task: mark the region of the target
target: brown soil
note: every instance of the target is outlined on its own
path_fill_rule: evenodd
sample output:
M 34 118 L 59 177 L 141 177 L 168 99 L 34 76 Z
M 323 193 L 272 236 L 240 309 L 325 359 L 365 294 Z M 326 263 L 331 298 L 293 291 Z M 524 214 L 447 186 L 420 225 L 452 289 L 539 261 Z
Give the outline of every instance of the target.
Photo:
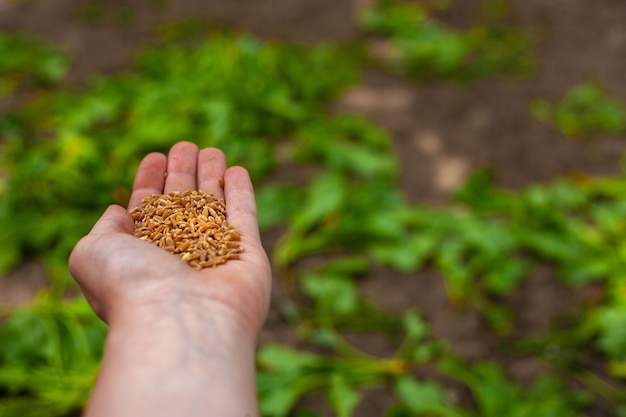
M 559 175 L 578 174 L 610 175 L 618 172 L 623 138 L 607 138 L 586 143 L 570 140 L 529 117 L 527 104 L 534 97 L 559 98 L 572 86 L 591 79 L 600 80 L 614 96 L 626 102 L 626 2 L 619 0 L 551 0 L 513 0 L 513 19 L 519 24 L 531 30 L 537 41 L 538 61 L 541 65 L 539 74 L 531 80 L 490 79 L 465 88 L 442 84 L 418 85 L 373 69 L 366 70 L 361 83 L 348 91 L 331 106 L 332 111 L 364 112 L 391 132 L 402 169 L 400 184 L 412 201 L 427 204 L 445 204 L 449 195 L 474 168 L 487 165 L 496 168 L 498 185 L 516 189 L 532 182 L 545 182 Z M 0 29 L 33 31 L 69 49 L 76 58 L 72 73 L 73 80 L 79 80 L 94 72 L 114 72 L 130 66 L 136 49 L 150 43 L 158 24 L 187 17 L 207 18 L 266 37 L 305 42 L 354 39 L 360 34 L 352 16 L 368 0 L 176 0 L 110 0 L 94 22 L 88 21 L 89 8 L 71 0 L 0 0 Z M 434 335 L 449 340 L 454 352 L 471 359 L 493 356 L 499 341 L 472 309 L 449 305 L 439 276 L 430 270 L 409 276 L 380 268 L 363 281 L 363 291 L 384 308 L 398 310 L 417 305 L 429 320 Z M 579 302 L 593 298 L 593 290 L 574 291 L 560 286 L 549 268 L 539 268 L 508 301 L 516 312 L 514 335 L 540 332 L 551 319 L 569 311 Z M 284 324 L 278 311 L 274 308 L 260 339 L 295 343 L 295 337 Z M 508 358 L 507 368 L 522 380 L 531 379 L 542 367 L 528 358 Z M 383 391 L 368 396 L 356 415 L 366 417 L 382 415 L 389 398 Z M 464 7 L 448 19 L 455 24 L 464 25 L 472 22 L 478 0 L 458 3 Z M 369 343 L 374 352 L 384 354 L 388 346 Z M 269 248 L 276 237 L 269 234 L 263 237 Z M 275 305 L 285 304 L 277 289 Z M 600 409 L 594 416 L 607 415 Z

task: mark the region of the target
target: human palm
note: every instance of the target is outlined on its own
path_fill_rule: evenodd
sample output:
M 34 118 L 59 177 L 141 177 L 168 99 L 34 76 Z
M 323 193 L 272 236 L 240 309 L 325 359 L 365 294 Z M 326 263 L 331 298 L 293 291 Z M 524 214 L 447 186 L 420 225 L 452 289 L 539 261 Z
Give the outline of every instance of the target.
M 194 144 L 182 142 L 173 146 L 167 157 L 157 153 L 147 155 L 138 168 L 128 208 L 138 207 L 144 197 L 154 194 L 166 194 L 173 191 L 201 190 L 226 199 L 227 219 L 240 233 L 243 252 L 238 260 L 232 260 L 216 267 L 198 271 L 184 263 L 176 256 L 133 236 L 134 225 L 128 211 L 118 206 L 110 206 L 88 235 L 79 242 L 70 258 L 70 269 L 94 310 L 107 322 L 147 309 L 186 311 L 190 308 L 201 312 L 210 320 L 228 322 L 254 334 L 258 333 L 267 312 L 271 282 L 271 272 L 266 254 L 262 246 L 258 229 L 253 189 L 246 171 L 240 167 L 227 168 L 224 154 L 216 149 L 199 150 Z

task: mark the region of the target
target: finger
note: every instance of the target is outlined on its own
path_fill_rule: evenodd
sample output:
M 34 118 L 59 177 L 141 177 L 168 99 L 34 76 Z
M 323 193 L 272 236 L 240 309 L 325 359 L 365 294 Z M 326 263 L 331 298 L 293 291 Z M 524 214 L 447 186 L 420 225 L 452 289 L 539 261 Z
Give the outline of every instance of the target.
M 261 242 L 258 226 L 258 217 L 253 187 L 247 170 L 241 167 L 235 166 L 226 170 L 225 175 L 225 197 L 227 209 L 227 216 L 229 223 L 235 227 L 242 236 L 247 236 Z
M 167 163 L 167 158 L 162 153 L 150 153 L 144 157 L 139 166 L 134 180 L 133 191 L 130 198 L 128 207 L 131 209 L 139 206 L 143 198 L 155 194 L 162 194 L 165 180 L 165 175 Z
M 215 148 L 207 148 L 200 151 L 198 155 L 198 189 L 205 192 L 210 193 L 220 198 L 224 198 L 223 181 L 224 174 L 226 170 L 226 161 L 224 153 L 220 150 Z
M 92 235 L 102 234 L 119 233 L 129 234 L 133 233 L 135 227 L 132 218 L 127 210 L 118 205 L 110 205 L 93 227 L 90 233 Z
M 196 189 L 196 175 L 198 151 L 198 146 L 190 142 L 179 142 L 172 147 L 168 155 L 167 172 L 167 176 L 165 180 L 164 191 L 165 194 L 175 191 L 181 192 Z

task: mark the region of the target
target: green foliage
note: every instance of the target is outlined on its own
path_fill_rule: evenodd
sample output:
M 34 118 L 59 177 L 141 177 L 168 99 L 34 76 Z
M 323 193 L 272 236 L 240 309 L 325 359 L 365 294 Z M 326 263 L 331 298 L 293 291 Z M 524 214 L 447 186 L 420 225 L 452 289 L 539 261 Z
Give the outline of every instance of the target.
M 454 359 L 446 359 L 441 365 L 443 371 L 463 382 L 471 390 L 477 405 L 476 413 L 466 414 L 484 417 L 493 417 L 505 415 L 515 417 L 523 417 L 540 416 L 544 417 L 557 416 L 580 416 L 583 407 L 589 402 L 588 396 L 567 390 L 555 376 L 545 375 L 536 380 L 529 388 L 524 389 L 519 385 L 512 382 L 498 366 L 493 363 L 487 362 L 478 363 L 471 367 Z
M 0 331 L 0 392 L 7 394 L 0 397 L 0 416 L 33 416 L 49 417 L 66 416 L 73 412 L 81 410 L 87 399 L 98 370 L 106 333 L 106 327 L 93 313 L 89 305 L 81 298 L 70 301 L 61 301 L 44 293 L 40 296 L 35 304 L 26 309 L 17 310 L 3 325 Z
M 300 300 L 287 315 L 300 343 L 312 349 L 289 347 L 273 343 L 262 345 L 257 356 L 260 405 L 263 416 L 320 416 L 321 411 L 299 405 L 305 397 L 316 394 L 337 417 L 353 416 L 370 390 L 385 389 L 396 401 L 385 413 L 389 417 L 412 416 L 580 416 L 596 395 L 616 409 L 626 403 L 619 395 L 605 395 L 600 384 L 583 384 L 579 391 L 571 390 L 570 379 L 580 380 L 582 374 L 548 359 L 562 374 L 547 372 L 527 386 L 517 383 L 495 362 L 466 363 L 453 357 L 444 341 L 431 337 L 428 322 L 415 305 L 403 311 L 385 311 L 363 295 L 359 283 L 381 268 L 391 268 L 408 277 L 426 267 L 438 271 L 452 304 L 470 303 L 503 336 L 511 329 L 513 313 L 502 302 L 539 265 L 550 265 L 565 285 L 579 286 L 597 282 L 604 286 L 604 298 L 595 305 L 581 306 L 576 329 L 538 338 L 536 356 L 547 359 L 549 349 L 584 349 L 603 360 L 616 390 L 623 387 L 626 369 L 626 221 L 626 178 L 563 178 L 513 191 L 495 188 L 493 171 L 479 170 L 460 188 L 449 206 L 436 208 L 409 203 L 397 186 L 398 165 L 388 133 L 359 115 L 328 115 L 324 104 L 358 79 L 361 57 L 358 48 L 335 45 L 302 46 L 263 42 L 253 37 L 220 32 L 204 33 L 203 26 L 192 23 L 164 27 L 160 44 L 140 54 L 134 67 L 121 75 L 95 77 L 82 89 L 70 90 L 54 84 L 66 71 L 67 58 L 47 46 L 6 35 L 0 36 L 0 51 L 10 50 L 12 59 L 0 62 L 0 83 L 7 95 L 24 86 L 33 90 L 33 100 L 0 117 L 0 227 L 5 238 L 0 257 L 0 275 L 28 258 L 41 258 L 51 276 L 53 291 L 42 294 L 32 306 L 13 312 L 0 328 L 0 415 L 67 416 L 80 411 L 97 371 L 106 330 L 81 297 L 70 301 L 61 298 L 69 277 L 65 261 L 71 249 L 110 202 L 126 204 L 135 166 L 146 152 L 165 151 L 179 139 L 224 149 L 230 164 L 246 165 L 255 182 L 261 229 L 281 232 L 271 257 L 280 282 L 294 283 Z M 424 3 L 386 0 L 367 10 L 360 20 L 365 28 L 386 38 L 392 46 L 391 69 L 421 80 L 473 81 L 486 76 L 528 74 L 534 66 L 528 37 L 521 31 L 504 25 L 506 1 L 483 1 L 484 22 L 468 30 L 456 30 L 434 19 Z M 587 86 L 566 105 L 535 105 L 548 120 L 586 120 L 577 131 L 594 132 L 616 125 L 617 105 Z M 354 334 L 381 337 L 395 350 L 389 357 L 375 357 L 349 341 Z M 275 183 L 271 176 L 280 162 L 304 173 L 288 183 Z M 445 381 L 467 387 L 468 401 L 449 395 Z M 453 6 L 449 1 L 433 0 L 429 7 L 442 10 Z M 591 370 L 582 375 L 590 380 L 596 376 Z
M 374 242 L 381 242 L 397 236 L 401 231 L 401 224 L 395 215 L 402 206 L 404 198 L 395 190 L 384 183 L 352 181 L 331 172 L 318 175 L 313 179 L 303 202 L 303 208 L 294 215 L 288 230 L 275 250 L 275 260 L 277 265 L 285 267 L 297 259 L 317 253 L 346 250 L 361 251 L 366 250 Z
M 367 124 L 359 119 L 326 119 L 322 103 L 358 76 L 350 50 L 341 47 L 323 46 L 312 48 L 263 43 L 251 37 L 216 34 L 198 41 L 163 45 L 142 53 L 132 71 L 118 76 L 94 78 L 84 90 L 54 90 L 1 117 L 0 132 L 5 143 L 0 166 L 5 174 L 0 191 L 0 225 L 5 237 L 5 246 L 0 253 L 0 268 L 4 273 L 26 257 L 40 257 L 45 263 L 57 290 L 62 290 L 68 277 L 66 261 L 71 248 L 89 229 L 105 207 L 112 202 L 126 204 L 134 170 L 140 158 L 149 151 L 165 151 L 178 140 L 191 140 L 202 146 L 218 146 L 228 154 L 230 164 L 244 164 L 258 183 L 275 166 L 273 148 L 286 138 L 309 126 L 327 131 L 329 135 L 344 135 L 350 140 L 361 141 L 360 136 L 369 132 Z M 104 334 L 104 327 L 80 298 L 86 317 L 74 318 L 72 304 L 59 301 L 15 312 L 2 328 L 4 337 L 0 342 L 2 406 L 0 415 L 39 415 L 62 416 L 81 409 L 86 399 L 98 366 Z M 292 213 L 295 200 L 283 203 L 282 198 L 290 189 L 270 186 L 259 191 L 262 213 Z M 339 398 L 349 388 L 337 378 L 330 393 L 331 402 L 348 414 L 353 406 Z M 268 227 L 279 222 L 269 218 L 263 226 Z
M 488 22 L 467 30 L 461 30 L 450 27 L 432 17 L 422 2 L 405 2 L 397 0 L 380 0 L 374 8 L 366 9 L 360 19 L 361 25 L 369 31 L 383 36 L 388 43 L 389 51 L 384 59 L 385 63 L 391 70 L 418 80 L 429 81 L 442 79 L 458 82 L 470 82 L 487 76 L 508 75 L 528 75 L 534 71 L 534 59 L 530 39 L 523 31 L 511 27 L 503 21 L 492 18 L 499 14 L 492 6 L 484 8 Z
M 279 417 L 288 415 L 301 397 L 312 392 L 323 391 L 329 404 L 336 411 L 338 416 L 351 416 L 351 412 L 360 400 L 359 387 L 367 387 L 381 382 L 392 369 L 386 361 L 377 359 L 345 358 L 325 356 L 294 350 L 282 345 L 267 344 L 262 347 L 257 356 L 259 370 L 257 381 L 262 415 Z
M 363 390 L 376 389 L 389 381 L 394 394 L 398 401 L 387 410 L 386 416 L 428 416 L 459 417 L 512 415 L 517 417 L 544 416 L 578 416 L 591 399 L 588 394 L 566 388 L 555 375 L 543 375 L 527 387 L 511 381 L 500 367 L 491 361 L 469 365 L 453 357 L 447 357 L 440 362 L 440 377 L 447 376 L 468 387 L 471 392 L 473 406 L 455 402 L 449 399 L 441 383 L 436 380 L 421 380 L 407 373 L 411 366 L 410 362 L 397 359 L 387 360 L 371 357 L 320 355 L 296 350 L 282 345 L 265 344 L 257 356 L 259 366 L 258 383 L 262 414 L 268 416 L 284 416 L 296 408 L 299 400 L 313 393 L 325 393 L 328 404 L 339 416 L 348 416 L 361 399 Z
M 95 219 L 110 202 L 126 204 L 134 170 L 141 156 L 151 151 L 166 151 L 176 140 L 192 140 L 202 147 L 213 146 L 223 149 L 229 157 L 229 163 L 245 165 L 255 180 L 259 180 L 275 166 L 273 147 L 302 126 L 319 126 L 330 131 L 343 129 L 354 138 L 360 136 L 359 121 L 319 122 L 322 116 L 321 101 L 356 79 L 357 73 L 349 54 L 339 47 L 323 46 L 313 49 L 264 44 L 254 38 L 219 34 L 193 45 L 168 45 L 143 52 L 134 71 L 119 76 L 95 78 L 85 91 L 60 91 L 5 117 L 0 125 L 7 144 L 1 163 L 8 176 L 0 191 L 0 227 L 12 238 L 0 260 L 0 272 L 5 272 L 27 254 L 37 256 L 53 249 L 65 258 L 78 239 L 87 232 Z
M 0 71 L 0 99 L 7 97 L 16 91 L 21 87 L 26 88 L 46 86 L 58 81 L 66 72 L 69 63 L 67 55 L 61 51 L 28 34 L 12 34 L 0 33 Z
M 584 182 L 562 179 L 544 186 L 532 185 L 518 193 L 494 189 L 489 171 L 479 171 L 457 192 L 457 207 L 433 209 L 419 206 L 412 207 L 385 181 L 363 183 L 329 171 L 314 178 L 302 203 L 302 209 L 294 211 L 286 232 L 274 251 L 276 265 L 286 267 L 302 257 L 323 253 L 327 254 L 347 252 L 371 257 L 377 261 L 405 272 L 416 271 L 426 264 L 432 264 L 442 273 L 450 299 L 459 302 L 470 302 L 483 311 L 496 328 L 505 332 L 510 322 L 507 311 L 489 301 L 491 296 L 508 295 L 535 266 L 547 261 L 555 266 L 563 280 L 573 286 L 600 280 L 618 281 L 623 276 L 624 260 L 614 249 L 624 246 L 626 207 L 622 191 L 626 185 L 624 177 Z
M 393 408 L 390 414 L 392 416 L 399 416 L 404 415 L 453 417 L 462 416 L 461 411 L 452 406 L 441 386 L 435 382 L 418 380 L 410 376 L 401 376 L 394 381 L 393 389 L 402 405 Z
M 552 126 L 565 135 L 570 137 L 591 138 L 606 136 L 622 136 L 626 131 L 626 106 L 618 100 L 610 96 L 598 82 L 589 82 L 574 87 L 560 100 L 555 104 L 543 99 L 535 99 L 530 104 L 530 112 L 537 120 Z

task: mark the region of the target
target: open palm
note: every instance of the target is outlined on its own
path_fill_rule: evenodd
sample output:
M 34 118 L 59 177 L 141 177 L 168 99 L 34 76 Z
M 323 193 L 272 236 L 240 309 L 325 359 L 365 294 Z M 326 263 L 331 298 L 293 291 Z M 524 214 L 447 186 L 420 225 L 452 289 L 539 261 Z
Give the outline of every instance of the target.
M 173 146 L 168 155 L 153 153 L 146 156 L 138 168 L 128 209 L 138 206 L 144 197 L 154 194 L 166 194 L 174 191 L 199 190 L 211 193 L 226 200 L 227 220 L 240 232 L 243 251 L 239 260 L 232 260 L 216 267 L 197 271 L 181 261 L 178 257 L 133 236 L 134 225 L 128 211 L 118 206 L 110 206 L 88 235 L 79 242 L 70 258 L 70 270 L 96 312 L 107 322 L 120 315 L 133 314 L 134 310 L 156 307 L 166 310 L 184 311 L 189 306 L 199 307 L 213 321 L 228 322 L 254 334 L 258 333 L 267 313 L 271 283 L 271 272 L 266 254 L 261 244 L 257 221 L 254 193 L 247 171 L 240 167 L 227 168 L 224 154 L 220 150 L 212 148 L 199 151 L 196 145 L 185 141 Z

